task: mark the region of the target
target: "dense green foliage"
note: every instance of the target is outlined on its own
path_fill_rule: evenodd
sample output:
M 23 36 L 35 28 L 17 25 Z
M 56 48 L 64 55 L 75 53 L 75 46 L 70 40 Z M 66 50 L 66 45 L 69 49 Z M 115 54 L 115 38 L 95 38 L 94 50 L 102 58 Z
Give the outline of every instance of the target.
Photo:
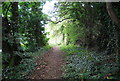
M 60 33 L 61 31 L 64 36 L 63 38 L 66 38 L 66 44 L 72 44 L 84 46 L 91 49 L 94 48 L 95 50 L 102 51 L 107 51 L 109 55 L 110 54 L 117 51 L 115 49 L 117 48 L 118 42 L 117 43 L 119 36 L 119 32 L 118 27 L 116 27 L 109 16 L 106 8 L 106 4 L 104 3 L 78 3 L 62 2 L 64 3 L 60 3 L 56 4 L 56 7 L 60 8 L 58 10 L 59 14 L 58 15 L 60 18 L 60 22 L 62 19 L 62 22 L 57 23 L 60 24 L 60 23 L 63 25 L 58 25 L 62 27 L 59 30 Z M 120 8 L 116 7 L 117 14 L 119 14 L 117 10 L 118 9 Z M 114 7 L 117 3 L 113 5 Z M 59 31 L 57 30 L 56 30 L 57 32 Z
M 21 56 L 26 55 L 30 57 L 31 58 L 22 58 L 22 59 L 19 65 L 12 67 L 9 66 L 5 68 L 3 66 L 3 74 L 2 72 L 3 79 L 29 79 L 29 77 L 31 73 L 35 68 L 37 66 L 36 61 L 36 60 L 42 56 L 43 54 L 44 53 L 48 51 L 51 47 L 50 46 L 46 46 L 41 48 L 38 50 L 39 51 L 33 53 L 33 52 L 19 53 L 17 51 L 17 54 Z M 3 62 L 5 60 L 7 56 L 4 56 L 3 58 Z
M 2 49 L 3 47 L 2 55 L 3 59 L 2 64 L 3 62 L 3 78 L 20 78 L 24 77 L 21 75 L 23 72 L 27 72 L 26 75 L 28 74 L 31 69 L 32 71 L 32 69 L 34 65 L 34 61 L 32 56 L 30 55 L 34 55 L 34 57 L 36 53 L 31 53 L 41 49 L 43 46 L 47 45 L 47 39 L 45 35 L 44 29 L 44 25 L 47 23 L 45 21 L 47 17 L 47 15 L 43 14 L 42 11 L 42 7 L 44 3 L 40 3 L 34 2 L 30 3 L 16 2 L 4 2 L 2 8 L 2 13 L 3 11 L 2 18 L 2 36 L 3 34 L 2 41 Z M 40 55 L 40 50 L 39 53 Z M 29 67 L 31 68 L 28 68 Z
M 86 49 L 79 47 L 71 45 L 67 46 L 63 48 L 62 46 L 61 49 L 62 50 L 66 53 L 65 54 L 66 59 L 65 57 L 66 65 L 64 66 L 65 74 L 64 73 L 63 78 L 68 79 L 74 79 L 72 78 L 79 79 L 117 79 L 117 77 L 116 73 L 118 70 L 118 66 L 116 62 L 115 61 L 116 58 L 115 55 L 106 55 L 103 53 L 99 53 L 91 52 Z
M 44 26 L 46 17 L 47 16 L 42 13 L 42 7 L 43 3 L 15 3 L 15 5 L 12 3 L 3 3 L 3 22 L 4 20 L 3 25 L 3 37 L 7 37 L 2 39 L 4 39 L 4 42 L 7 42 L 5 41 L 12 43 L 15 41 L 20 45 L 20 47 L 15 49 L 22 50 L 27 50 L 27 49 L 29 50 L 33 48 L 34 50 L 34 47 L 44 46 L 46 42 L 44 35 L 45 35 L 44 30 Z M 14 11 L 15 9 L 11 7 L 17 7 L 16 11 Z M 18 27 L 14 27 L 11 25 L 14 25 Z M 13 32 L 16 32 L 14 33 L 13 34 L 12 36 L 12 31 Z M 12 22 L 17 22 L 15 23 Z M 8 27 L 9 29 L 6 28 Z M 15 17 L 14 15 L 15 13 Z M 8 40 L 9 38 L 9 42 Z M 13 11 L 15 12 L 12 12 Z
M 68 63 L 65 70 L 66 70 L 65 78 L 84 78 L 94 79 L 115 78 L 119 76 L 119 72 L 117 75 L 117 73 L 119 70 L 119 58 L 120 36 L 120 31 L 119 26 L 116 25 L 112 20 L 110 16 L 106 7 L 106 3 L 89 3 L 63 2 L 58 2 L 60 3 L 56 3 L 57 11 L 58 12 L 59 12 L 57 16 L 61 18 L 57 21 L 58 22 L 54 21 L 53 24 L 58 24 L 60 25 L 56 25 L 59 29 L 54 30 L 54 32 L 58 33 L 59 31 L 63 36 L 63 41 L 61 41 L 61 45 L 62 44 L 64 40 L 66 46 L 67 45 L 77 45 L 78 48 L 72 46 L 73 48 L 68 47 L 67 49 L 64 49 L 68 59 L 67 61 Z M 119 3 L 112 3 L 112 8 L 118 18 L 119 18 L 120 15 L 119 10 Z M 84 48 L 88 49 L 87 50 L 87 51 L 84 49 L 82 51 L 81 47 Z M 53 34 L 57 37 L 59 35 L 57 34 Z M 94 68 L 94 72 L 93 70 Z
M 44 50 L 44 46 L 48 45 L 48 40 L 47 36 L 50 38 L 49 43 L 57 43 L 57 45 L 62 45 L 64 46 L 60 48 L 65 52 L 65 58 L 66 64 L 64 68 L 65 72 L 65 73 L 63 77 L 69 79 L 67 78 L 88 79 L 118 79 L 120 74 L 120 66 L 119 62 L 120 60 L 119 55 L 120 57 L 120 30 L 119 23 L 116 24 L 115 20 L 115 16 L 114 19 L 109 13 L 111 9 L 112 9 L 118 19 L 120 19 L 120 14 L 119 10 L 120 8 L 119 3 L 112 3 L 112 6 L 105 3 L 95 3 L 87 2 L 89 3 L 77 2 L 56 2 L 54 7 L 55 7 L 54 13 L 50 13 L 55 17 L 51 17 L 51 19 L 49 19 L 50 17 L 42 12 L 43 6 L 46 3 L 38 2 L 29 2 L 25 3 L 21 2 L 4 2 L 2 6 L 2 23 L 3 29 L 2 27 L 3 35 L 2 41 L 3 63 L 3 78 L 10 78 L 10 79 L 14 78 L 18 79 L 29 78 L 25 76 L 28 76 L 30 72 L 34 67 L 35 66 L 34 61 L 34 56 L 40 53 Z M 111 7 L 109 6 L 113 7 L 108 9 L 107 7 Z M 52 18 L 56 18 L 53 21 Z M 47 30 L 47 33 L 44 31 Z M 49 26 L 45 28 L 45 26 Z M 47 22 L 50 21 L 52 22 Z M 30 68 L 25 68 L 28 67 Z

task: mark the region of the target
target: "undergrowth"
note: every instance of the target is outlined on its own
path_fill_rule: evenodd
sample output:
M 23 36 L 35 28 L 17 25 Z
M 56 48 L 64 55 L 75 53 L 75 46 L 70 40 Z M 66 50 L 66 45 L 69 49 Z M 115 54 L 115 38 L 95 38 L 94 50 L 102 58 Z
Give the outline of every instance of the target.
M 32 69 L 33 71 L 36 65 L 36 61 L 38 57 L 39 57 L 46 52 L 48 51 L 46 50 L 48 50 L 52 47 L 46 46 L 42 48 L 37 49 L 39 50 L 35 52 L 29 52 L 21 53 L 17 52 L 15 53 L 22 57 L 22 59 L 19 65 L 12 67 L 8 66 L 4 68 L 3 66 L 2 70 L 2 78 L 5 79 L 29 79 L 29 76 L 32 71 Z M 6 57 L 5 54 L 1 54 L 4 55 L 1 57 Z M 28 58 L 24 58 L 23 56 L 30 57 Z M 6 59 L 8 58 L 3 58 L 3 61 Z
M 68 79 L 117 79 L 116 76 L 116 74 L 118 70 L 118 65 L 116 61 L 116 58 L 114 54 L 112 55 L 107 55 L 103 53 L 99 53 L 91 52 L 84 48 L 75 46 L 74 45 L 71 45 L 67 46 L 61 47 L 61 50 L 65 52 L 65 57 L 66 65 L 64 66 L 64 70 L 65 72 L 63 76 L 63 78 Z

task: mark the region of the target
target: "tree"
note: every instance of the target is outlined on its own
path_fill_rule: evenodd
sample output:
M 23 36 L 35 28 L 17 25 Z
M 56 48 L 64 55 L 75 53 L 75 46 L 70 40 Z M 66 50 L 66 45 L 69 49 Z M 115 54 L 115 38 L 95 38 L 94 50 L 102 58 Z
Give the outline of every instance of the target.
M 42 5 L 45 3 L 34 3 L 36 2 L 31 3 L 27 2 L 29 3 L 9 2 L 4 2 L 3 5 L 3 14 L 2 18 L 3 30 L 3 34 L 2 32 L 3 38 L 2 40 L 3 54 L 4 52 L 3 56 L 8 56 L 7 59 L 8 60 L 3 61 L 3 64 L 7 66 L 15 66 L 19 64 L 22 59 L 26 57 L 26 55 L 23 56 L 16 53 L 20 52 L 20 54 L 23 53 L 31 51 L 36 51 L 36 49 L 46 45 L 47 43 L 47 41 L 45 35 L 44 29 L 45 19 L 48 17 L 42 13 Z M 18 59 L 18 61 L 15 60 Z

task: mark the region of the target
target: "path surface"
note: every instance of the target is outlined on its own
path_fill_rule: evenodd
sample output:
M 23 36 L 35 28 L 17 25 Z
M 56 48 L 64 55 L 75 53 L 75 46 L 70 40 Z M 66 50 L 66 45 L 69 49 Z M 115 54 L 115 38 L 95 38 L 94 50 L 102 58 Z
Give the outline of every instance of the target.
M 61 71 L 63 64 L 64 66 L 63 54 L 64 53 L 60 51 L 59 46 L 58 48 L 57 46 L 53 48 L 45 54 L 44 55 L 41 59 L 38 59 L 37 64 L 37 66 L 34 72 L 31 74 L 30 79 L 57 79 L 61 78 L 62 74 L 63 74 L 62 69 Z

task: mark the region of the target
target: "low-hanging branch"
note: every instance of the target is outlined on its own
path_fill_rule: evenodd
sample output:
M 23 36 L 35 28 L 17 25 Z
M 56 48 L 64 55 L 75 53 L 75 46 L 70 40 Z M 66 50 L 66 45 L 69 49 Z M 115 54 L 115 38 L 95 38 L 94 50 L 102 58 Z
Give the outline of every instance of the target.
M 58 21 L 46 20 L 51 22 L 53 22 L 51 23 L 57 24 L 66 20 L 71 19 L 69 18 L 65 18 L 63 19 Z
M 12 5 L 11 3 L 7 8 L 5 16 L 7 17 L 7 14 L 9 10 Z

